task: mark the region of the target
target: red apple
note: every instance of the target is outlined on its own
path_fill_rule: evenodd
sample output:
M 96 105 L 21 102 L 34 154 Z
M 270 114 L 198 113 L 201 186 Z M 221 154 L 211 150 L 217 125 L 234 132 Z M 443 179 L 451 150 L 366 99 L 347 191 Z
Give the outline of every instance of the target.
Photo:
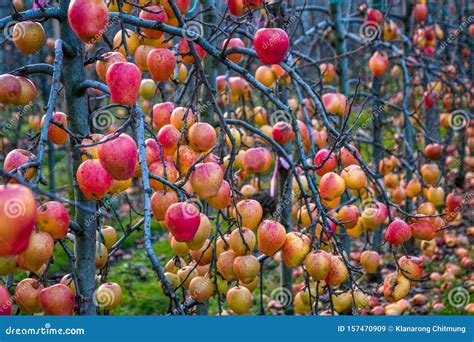
M 412 236 L 412 231 L 410 227 L 403 221 L 399 219 L 397 219 L 390 223 L 390 224 L 387 228 L 385 235 L 385 239 L 391 244 L 396 245 L 400 245 L 409 240 Z
M 113 182 L 113 179 L 109 172 L 103 167 L 99 160 L 95 159 L 84 161 L 78 168 L 76 174 L 76 179 L 79 187 L 85 198 L 92 200 L 99 200 L 104 197 L 112 186 Z
M 204 152 L 210 149 L 216 144 L 217 136 L 215 129 L 207 123 L 197 122 L 189 128 L 188 137 L 189 142 L 191 146 L 194 149 L 199 152 Z
M 427 5 L 423 3 L 419 3 L 415 5 L 413 9 L 413 17 L 415 18 L 415 22 L 418 23 L 424 22 L 427 16 Z
M 326 110 L 329 114 L 336 114 L 340 116 L 347 115 L 349 108 L 347 104 L 347 100 L 345 95 L 338 93 L 327 93 L 322 95 L 322 101 L 324 106 Z
M 173 75 L 175 69 L 176 63 L 175 57 L 173 51 L 165 48 L 158 48 L 150 51 L 147 57 L 146 62 L 148 68 L 154 80 L 162 82 L 167 81 L 171 75 Z
M 126 180 L 132 177 L 135 171 L 137 160 L 137 146 L 133 138 L 126 134 L 123 133 L 116 137 L 112 135 L 105 136 L 101 141 L 102 143 L 98 145 L 98 156 L 101 164 L 110 174 L 115 180 Z
M 190 178 L 190 182 L 194 190 L 198 196 L 202 199 L 208 199 L 213 197 L 217 195 L 221 186 L 223 179 L 224 173 L 220 165 L 214 162 L 208 162 L 206 163 L 200 163 L 196 165 L 192 173 Z
M 384 52 L 375 51 L 369 61 L 369 68 L 374 76 L 379 77 L 383 76 L 387 68 L 389 63 L 387 54 Z
M 80 39 L 82 41 L 86 43 L 96 43 L 105 31 L 106 31 L 109 19 L 109 15 L 107 7 L 104 1 L 100 0 L 72 0 L 69 5 L 68 12 L 68 22 L 74 32 Z
M 226 46 L 228 48 L 226 49 L 237 48 L 245 48 L 245 44 L 243 42 L 240 38 L 231 38 L 229 42 L 226 38 L 223 42 L 222 44 L 222 48 L 223 50 Z M 228 59 L 235 63 L 239 63 L 241 60 L 243 55 L 240 53 L 231 53 L 227 55 Z
M 165 125 L 170 124 L 170 120 L 171 112 L 172 114 L 174 108 L 174 104 L 171 102 L 166 102 L 162 103 L 154 104 L 152 112 L 153 122 L 154 127 L 158 130 Z
M 36 208 L 37 206 L 36 201 L 30 189 L 21 185 L 0 185 L 0 256 L 10 256 L 20 253 L 25 250 L 28 246 L 29 239 L 37 219 Z
M 242 159 L 243 165 L 246 171 L 250 173 L 263 173 L 267 171 L 270 167 L 272 163 L 272 155 L 270 151 L 262 147 L 258 147 L 254 148 L 251 148 L 245 151 Z
M 21 86 L 21 92 L 19 97 L 17 100 L 17 104 L 20 105 L 27 105 L 33 103 L 36 97 L 37 91 L 36 87 L 32 81 L 24 77 L 17 76 L 16 79 L 20 82 Z
M 162 150 L 159 145 L 157 141 L 152 138 L 150 138 L 145 140 L 145 145 L 146 161 L 148 166 L 153 163 L 159 161 L 161 161 L 162 157 Z M 137 163 L 136 167 L 139 167 L 139 163 Z
M 168 161 L 162 162 L 164 161 L 157 161 L 150 164 L 149 168 L 150 174 L 165 178 L 166 175 L 167 180 L 173 183 L 178 179 L 178 172 L 174 164 L 174 163 Z M 159 181 L 154 179 L 150 179 L 150 184 L 155 191 L 161 190 L 165 189 L 165 185 Z
M 253 10 L 257 9 L 261 7 L 263 3 L 263 0 L 244 0 L 245 4 L 251 9 Z
M 355 227 L 357 225 L 360 215 L 358 207 L 354 205 L 345 205 L 339 210 L 338 215 L 338 219 L 342 222 L 344 227 L 347 229 L 351 229 Z
M 325 279 L 326 283 L 331 286 L 338 286 L 349 278 L 349 273 L 345 264 L 341 257 L 336 255 L 331 255 L 331 265 L 327 276 Z
M 249 283 L 253 281 L 257 276 L 260 270 L 260 264 L 257 258 L 253 255 L 244 255 L 242 256 L 238 256 L 234 259 L 233 263 L 233 267 L 234 271 L 240 282 L 245 283 Z
M 35 272 L 39 270 L 49 259 L 53 255 L 54 249 L 54 240 L 49 234 L 44 232 L 39 231 L 37 232 L 33 232 L 30 237 L 27 249 L 20 253 L 18 259 L 18 264 L 20 268 L 30 271 Z
M 161 22 L 166 24 L 168 20 L 168 17 L 163 7 L 159 6 L 148 6 L 140 11 L 139 18 L 146 20 L 150 20 L 154 22 Z M 142 32 L 144 36 L 148 38 L 152 38 L 156 39 L 161 37 L 163 33 L 162 31 L 151 29 L 146 28 L 142 28 Z
M 224 75 L 220 75 L 216 77 L 216 81 L 217 87 L 218 92 L 221 93 L 225 91 L 227 83 L 226 76 Z
M 190 0 L 175 0 L 174 2 L 176 6 L 182 15 L 184 16 L 187 11 L 188 11 L 190 3 Z M 161 0 L 162 5 L 165 9 L 167 13 L 170 18 L 175 16 L 173 11 L 169 3 L 169 0 Z
M 6 156 L 4 160 L 4 166 L 3 164 L 4 171 L 8 173 L 27 163 L 36 159 L 35 155 L 28 151 L 20 149 L 16 149 L 9 152 Z M 27 180 L 31 180 L 34 176 L 36 172 L 36 167 L 29 167 L 24 170 L 23 177 Z M 13 179 L 12 182 L 16 182 Z
M 127 62 L 116 62 L 109 67 L 106 74 L 106 82 L 109 88 L 112 102 L 129 106 L 134 105 L 138 97 L 139 90 L 142 79 L 140 69 L 135 64 Z
M 232 95 L 240 96 L 241 95 L 245 95 L 248 90 L 249 85 L 248 85 L 247 81 L 240 77 L 236 76 L 229 78 L 229 86 L 231 94 Z
M 263 215 L 263 211 L 262 207 L 258 201 L 251 199 L 247 199 L 238 202 L 236 207 L 238 214 L 234 211 L 233 215 L 236 220 L 240 223 L 242 227 L 246 227 L 252 229 L 252 230 L 256 229 L 261 220 Z
M 70 220 L 69 214 L 67 210 L 60 202 L 51 201 L 42 205 L 37 208 L 37 221 L 36 225 L 39 230 L 50 234 L 53 239 L 57 239 L 62 238 L 66 236 L 68 231 Z
M 156 220 L 161 221 L 165 220 L 165 215 L 168 208 L 173 204 L 179 202 L 178 196 L 174 191 L 168 190 L 161 190 L 154 193 L 151 198 L 151 209 Z
M 0 285 L 0 315 L 12 315 L 13 303 L 12 299 L 8 290 L 2 285 Z
M 66 285 L 62 284 L 56 284 L 43 289 L 39 292 L 39 305 L 46 315 L 72 315 L 74 312 L 75 300 L 74 295 L 70 289 Z
M 289 40 L 288 36 L 284 30 L 277 28 L 261 28 L 255 33 L 254 40 L 254 47 L 258 57 L 263 64 L 279 64 L 284 58 L 289 47 Z
M 182 58 L 183 63 L 186 64 L 191 64 L 195 63 L 195 60 L 193 55 L 191 54 L 188 40 L 184 38 L 182 38 L 179 43 L 178 50 L 178 51 Z M 197 54 L 201 60 L 205 57 L 207 53 L 199 44 L 195 43 L 193 43 L 193 45 L 195 49 Z
M 21 84 L 15 76 L 8 74 L 0 75 L 0 103 L 7 104 L 16 104 L 20 98 L 22 89 Z
M 304 263 L 307 271 L 310 276 L 316 281 L 320 281 L 326 279 L 331 267 L 331 255 L 323 250 L 317 250 L 319 251 L 314 251 L 308 254 L 305 259 Z
M 424 150 L 425 155 L 428 159 L 433 160 L 437 160 L 442 157 L 441 156 L 443 151 L 443 147 L 440 144 L 434 143 L 426 145 L 426 146 Z
M 272 129 L 272 136 L 275 141 L 281 145 L 283 145 L 292 140 L 293 138 L 294 133 L 292 129 L 290 124 L 288 122 L 280 121 L 275 124 Z
M 425 107 L 429 109 L 433 108 L 438 102 L 439 100 L 439 96 L 436 92 L 432 91 L 430 91 L 424 93 L 424 97 L 423 99 Z
M 257 231 L 258 247 L 259 251 L 264 254 L 268 256 L 272 256 L 282 247 L 285 242 L 286 238 L 286 231 L 284 227 L 278 222 L 271 220 L 264 220 L 259 226 Z
M 422 240 L 428 240 L 426 241 L 432 240 L 435 236 L 435 231 L 432 224 L 431 220 L 427 217 L 419 216 L 414 216 L 410 221 L 409 225 L 412 231 L 412 234 L 414 238 Z
M 195 206 L 189 203 L 179 202 L 171 205 L 167 210 L 165 216 L 165 221 L 168 228 L 171 233 L 176 240 L 180 242 L 192 241 L 195 235 L 198 230 L 201 220 L 199 211 Z
M 359 165 L 359 162 L 349 149 L 345 147 L 342 147 L 339 152 L 339 157 L 341 161 L 345 168 L 346 167 L 352 165 Z M 360 158 L 360 153 L 356 147 L 351 145 L 352 149 L 356 152 L 353 153 Z
M 381 261 L 381 258 L 379 254 L 375 251 L 367 251 L 367 250 L 363 252 L 362 253 L 360 257 L 360 262 L 365 272 L 369 274 L 373 274 L 376 273 Z
M 207 199 L 206 201 L 214 208 L 218 210 L 223 209 L 229 206 L 231 203 L 232 194 L 230 186 L 228 182 L 224 180 L 223 180 L 221 184 L 221 186 L 216 196 Z
M 64 144 L 67 140 L 68 136 L 67 132 L 61 128 L 57 126 L 51 121 L 48 130 L 48 139 L 55 144 L 60 145 Z M 59 112 L 53 112 L 51 119 L 56 122 L 60 124 L 65 128 L 67 128 L 67 117 L 65 113 Z M 41 121 L 41 128 L 43 127 L 46 116 L 44 114 Z
M 25 313 L 32 314 L 39 308 L 39 292 L 45 287 L 36 279 L 30 278 L 26 278 L 19 282 L 15 289 L 14 295 L 16 303 L 18 306 L 21 312 Z
M 327 130 L 324 128 L 318 131 L 314 130 L 313 131 L 313 139 L 318 148 L 322 149 L 326 147 L 328 142 Z
M 448 212 L 459 212 L 461 209 L 463 202 L 463 201 L 462 197 L 457 194 L 455 191 L 452 192 L 446 196 L 446 204 Z
M 345 189 L 345 183 L 343 178 L 337 174 L 333 172 L 328 172 L 321 177 L 319 185 L 319 193 L 322 199 L 331 201 L 339 197 L 344 193 Z
M 383 19 L 383 14 L 377 9 L 375 9 L 371 8 L 367 10 L 366 23 L 370 25 L 371 24 L 377 24 L 377 25 L 381 24 L 381 23 Z
M 226 0 L 226 3 L 230 14 L 235 16 L 239 16 L 242 14 L 244 7 L 244 0 Z
M 314 164 L 317 168 L 316 173 L 320 176 L 322 176 L 327 173 L 330 172 L 334 171 L 337 165 L 337 159 L 335 153 L 334 153 L 329 150 L 325 149 L 320 149 L 316 154 L 314 158 Z
M 180 136 L 180 132 L 172 125 L 169 124 L 164 126 L 160 129 L 158 133 L 157 138 L 159 142 L 163 148 L 163 152 L 164 156 L 173 156 L 176 151 L 179 142 Z
M 103 54 L 100 58 L 96 63 L 96 72 L 100 79 L 104 81 L 106 80 L 106 74 L 109 67 L 113 64 L 117 62 L 125 62 L 127 61 L 125 57 L 125 56 L 118 52 L 112 51 Z

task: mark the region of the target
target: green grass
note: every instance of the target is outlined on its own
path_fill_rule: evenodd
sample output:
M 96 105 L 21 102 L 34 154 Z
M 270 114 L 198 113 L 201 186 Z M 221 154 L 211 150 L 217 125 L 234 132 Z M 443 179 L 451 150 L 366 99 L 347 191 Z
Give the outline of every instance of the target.
M 111 313 L 115 315 L 132 315 L 141 314 L 145 315 L 160 314 L 166 314 L 169 304 L 169 299 L 164 295 L 159 281 L 152 268 L 144 249 L 139 249 L 129 258 L 120 261 L 113 265 L 109 274 L 108 279 L 113 282 L 121 283 L 123 296 L 121 305 Z M 166 239 L 164 239 L 154 244 L 154 250 L 157 255 L 161 257 L 164 263 L 174 255 L 169 244 Z

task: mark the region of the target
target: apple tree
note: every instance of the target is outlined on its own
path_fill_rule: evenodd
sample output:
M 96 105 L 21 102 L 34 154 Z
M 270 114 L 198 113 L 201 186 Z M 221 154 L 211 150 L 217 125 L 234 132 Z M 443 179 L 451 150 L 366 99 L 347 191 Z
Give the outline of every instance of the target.
M 146 250 L 148 268 L 152 269 L 168 302 L 167 308 L 156 306 L 156 312 L 174 314 L 399 314 L 427 301 L 427 282 L 441 289 L 441 280 L 468 279 L 473 257 L 467 247 L 474 232 L 467 218 L 472 200 L 474 131 L 472 123 L 472 95 L 474 18 L 468 1 L 456 1 L 457 7 L 442 1 L 375 1 L 151 0 L 15 0 L 1 11 L 0 27 L 5 37 L 1 53 L 0 98 L 2 117 L 2 157 L 0 197 L 0 299 L 2 314 L 42 312 L 57 315 L 112 313 L 128 295 L 127 286 L 109 276 L 128 250 Z M 60 275 L 54 269 L 59 253 L 66 255 L 68 272 Z M 453 246 L 459 265 L 442 261 Z M 430 302 L 429 310 L 443 310 L 440 294 Z M 164 241 L 172 258 L 156 251 L 156 242 Z M 473 307 L 466 302 L 462 309 L 472 313 Z

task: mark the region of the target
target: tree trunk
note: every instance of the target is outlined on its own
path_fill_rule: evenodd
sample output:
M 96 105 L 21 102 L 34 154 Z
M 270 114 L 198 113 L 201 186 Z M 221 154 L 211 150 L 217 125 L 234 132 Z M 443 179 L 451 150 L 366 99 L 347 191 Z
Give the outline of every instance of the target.
M 63 83 L 66 100 L 66 110 L 69 129 L 74 133 L 81 136 L 89 135 L 88 118 L 88 109 L 86 95 L 78 93 L 78 86 L 84 79 L 83 50 L 83 45 L 71 29 L 67 20 L 63 20 L 60 25 L 61 38 L 69 47 L 73 53 L 72 55 L 65 54 L 64 57 L 62 73 L 64 79 Z M 75 245 L 76 269 L 78 278 L 79 292 L 81 296 L 80 310 L 80 314 L 87 315 L 94 315 L 97 311 L 92 299 L 95 288 L 95 264 L 96 220 L 95 215 L 86 212 L 76 207 L 75 220 L 81 228 L 80 232 L 76 233 L 75 240 Z M 78 187 L 75 180 L 74 189 L 75 200 L 84 207 L 93 211 L 97 208 L 95 202 L 86 199 Z M 82 162 L 81 155 L 77 148 L 72 148 L 72 169 L 75 177 L 77 169 Z M 70 0 L 66 0 L 61 3 L 61 8 L 67 12 Z

